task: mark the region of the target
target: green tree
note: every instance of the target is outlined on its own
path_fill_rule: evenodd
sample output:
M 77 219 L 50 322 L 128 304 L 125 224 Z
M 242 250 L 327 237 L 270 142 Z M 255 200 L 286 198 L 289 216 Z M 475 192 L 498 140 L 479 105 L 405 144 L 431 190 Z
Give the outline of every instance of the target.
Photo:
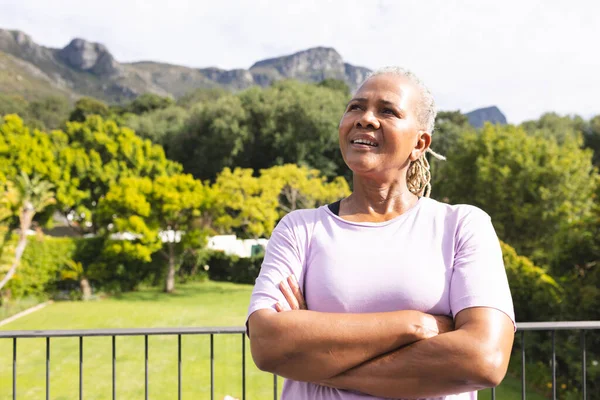
M 231 94 L 226 96 L 222 96 L 212 103 L 203 104 L 196 108 L 187 122 L 181 130 L 173 145 L 169 147 L 169 156 L 183 164 L 185 171 L 201 179 L 213 179 L 225 167 L 233 167 L 238 164 L 238 155 L 245 150 L 245 144 L 248 140 L 249 134 L 248 130 L 247 113 L 238 97 Z
M 59 96 L 48 96 L 44 98 L 30 102 L 28 106 L 27 121 L 30 126 L 33 125 L 41 129 L 46 130 L 58 129 L 61 128 L 65 121 L 68 119 L 71 105 L 65 97 Z
M 316 85 L 320 87 L 325 87 L 330 89 L 339 91 L 345 95 L 349 99 L 351 94 L 349 86 L 342 80 L 331 78 L 326 78 Z
M 135 236 L 135 240 L 107 241 L 106 251 L 112 254 L 125 255 L 129 258 L 138 258 L 150 263 L 152 254 L 158 251 L 169 264 L 164 288 L 166 292 L 173 292 L 175 285 L 175 274 L 177 266 L 177 256 L 183 252 L 177 251 L 178 243 L 184 244 L 182 251 L 195 249 L 203 246 L 205 237 L 203 228 L 198 221 L 205 206 L 207 191 L 201 182 L 186 174 L 177 174 L 170 176 L 160 176 L 152 180 L 148 178 L 127 178 L 120 180 L 118 184 L 114 185 L 100 202 L 100 217 L 108 228 L 106 233 L 129 233 Z
M 236 168 L 232 172 L 229 168 L 225 168 L 218 176 L 212 186 L 213 196 L 209 211 L 212 216 L 213 226 L 219 233 L 235 233 L 238 237 L 249 238 L 268 237 L 272 231 L 279 218 L 279 214 L 277 210 L 278 204 L 279 187 L 275 185 L 263 185 L 259 179 L 253 176 L 253 171 L 249 169 Z
M 169 97 L 164 97 L 151 93 L 145 93 L 135 99 L 126 106 L 124 107 L 123 111 L 128 113 L 132 113 L 137 115 L 141 115 L 152 111 L 164 109 L 169 107 L 175 104 L 174 100 Z
M 547 264 L 561 251 L 560 232 L 568 228 L 567 223 L 581 219 L 591 212 L 597 175 L 592 166 L 590 150 L 581 150 L 581 139 L 566 137 L 561 145 L 555 139 L 544 135 L 528 134 L 521 128 L 512 126 L 495 126 L 488 124 L 478 133 L 468 133 L 461 136 L 453 157 L 438 170 L 439 178 L 436 189 L 439 196 L 448 198 L 451 202 L 473 204 L 482 208 L 490 214 L 500 238 L 515 247 L 519 253 L 528 256 L 538 263 Z
M 95 115 L 99 116 L 104 118 L 110 116 L 110 110 L 108 106 L 104 103 L 96 99 L 88 97 L 84 97 L 76 101 L 75 106 L 71 113 L 70 112 L 69 121 L 82 122 L 86 120 L 88 116 Z
M 149 139 L 154 143 L 162 146 L 169 155 L 171 145 L 173 141 L 185 125 L 190 115 L 188 111 L 183 108 L 176 106 L 172 106 L 167 108 L 161 109 L 146 113 L 143 115 L 127 114 L 124 118 L 122 124 L 134 130 L 138 136 L 144 139 Z
M 283 217 L 286 214 L 297 209 L 313 208 L 328 204 L 346 197 L 350 194 L 350 190 L 346 180 L 341 177 L 336 178 L 330 182 L 316 169 L 310 169 L 304 166 L 298 166 L 294 164 L 288 164 L 281 166 L 275 166 L 268 169 L 261 170 L 259 180 L 261 187 L 274 187 L 275 192 L 279 193 L 278 202 L 279 217 Z
M 27 245 L 27 234 L 32 225 L 36 213 L 42 212 L 55 201 L 52 183 L 42 179 L 38 176 L 31 177 L 26 173 L 21 171 L 20 175 L 14 178 L 12 182 L 8 181 L 4 195 L 9 201 L 9 205 L 19 222 L 19 237 L 13 262 L 5 276 L 0 281 L 0 290 L 4 287 L 13 276 L 20 263 L 24 251 Z
M 594 153 L 593 161 L 594 165 L 600 167 L 600 115 L 595 115 L 589 122 L 588 128 L 584 134 L 584 141 L 585 147 L 591 149 Z
M 121 179 L 129 177 L 147 177 L 151 179 L 181 172 L 181 166 L 167 159 L 161 146 L 153 144 L 148 140 L 140 139 L 131 129 L 119 126 L 113 121 L 103 119 L 97 116 L 89 116 L 85 122 L 68 122 L 64 132 L 54 132 L 53 140 L 59 151 L 59 161 L 62 170 L 74 179 L 70 189 L 84 194 L 78 201 L 64 202 L 59 199 L 62 213 L 73 222 L 73 226 L 83 233 L 87 231 L 95 232 L 98 228 L 98 224 L 93 215 L 100 201 L 114 184 Z
M 250 168 L 254 171 L 288 163 L 299 164 L 318 169 L 328 178 L 345 174 L 348 170 L 339 154 L 338 133 L 337 127 L 347 99 L 341 91 L 293 81 L 281 81 L 266 89 L 254 87 L 239 93 L 220 96 L 213 102 L 199 103 L 169 150 L 169 157 L 182 163 L 185 171 L 191 173 L 197 178 L 214 180 L 217 174 L 225 167 L 235 167 Z

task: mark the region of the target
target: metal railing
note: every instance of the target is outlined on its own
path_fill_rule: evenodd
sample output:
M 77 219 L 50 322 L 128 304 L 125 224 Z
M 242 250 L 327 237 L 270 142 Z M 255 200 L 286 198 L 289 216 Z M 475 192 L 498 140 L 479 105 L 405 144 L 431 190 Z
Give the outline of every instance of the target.
M 214 362 L 215 358 L 214 343 L 214 335 L 240 335 L 241 339 L 242 363 L 242 399 L 246 400 L 246 346 L 245 327 L 217 327 L 213 328 L 157 328 L 121 329 L 62 330 L 0 331 L 0 339 L 13 339 L 12 376 L 12 399 L 17 400 L 17 340 L 27 338 L 46 338 L 46 388 L 45 395 L 47 400 L 50 398 L 50 380 L 51 338 L 66 337 L 79 337 L 79 399 L 83 400 L 83 372 L 84 364 L 83 351 L 84 337 L 112 337 L 112 399 L 116 400 L 116 336 L 144 336 L 144 342 L 145 384 L 144 382 L 145 399 L 148 400 L 148 337 L 159 335 L 178 335 L 178 400 L 182 395 L 182 372 L 181 339 L 182 335 L 210 335 L 210 399 L 214 400 Z M 574 322 L 555 322 L 517 323 L 517 330 L 520 334 L 521 342 L 521 364 L 522 399 L 526 400 L 525 341 L 525 331 L 550 331 L 552 339 L 552 399 L 556 400 L 557 387 L 556 378 L 556 343 L 555 336 L 557 330 L 579 330 L 581 334 L 582 368 L 582 398 L 587 399 L 586 330 L 600 330 L 600 321 L 576 321 Z M 273 374 L 273 399 L 278 400 L 277 376 Z M 492 387 L 491 394 L 491 399 L 496 400 L 496 390 Z

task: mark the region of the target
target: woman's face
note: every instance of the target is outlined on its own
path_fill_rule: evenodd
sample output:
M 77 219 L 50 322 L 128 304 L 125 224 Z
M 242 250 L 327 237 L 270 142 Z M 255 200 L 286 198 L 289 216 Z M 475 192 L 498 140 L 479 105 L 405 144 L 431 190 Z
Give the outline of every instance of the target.
M 431 135 L 421 130 L 417 118 L 417 109 L 420 94 L 417 87 L 406 78 L 388 74 L 371 77 L 362 85 L 348 104 L 339 126 L 339 139 L 341 152 L 346 163 L 354 173 L 373 174 L 398 171 L 408 166 L 410 162 L 416 160 L 429 147 Z

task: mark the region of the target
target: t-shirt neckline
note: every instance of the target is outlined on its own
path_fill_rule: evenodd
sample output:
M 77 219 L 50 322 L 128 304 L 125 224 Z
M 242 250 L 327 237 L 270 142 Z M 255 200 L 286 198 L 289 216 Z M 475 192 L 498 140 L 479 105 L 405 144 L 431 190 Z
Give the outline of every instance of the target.
M 329 216 L 333 217 L 333 218 L 346 224 L 359 226 L 372 227 L 378 227 L 385 226 L 396 223 L 405 219 L 410 215 L 417 211 L 420 208 L 421 204 L 425 202 L 426 197 L 420 197 L 417 201 L 412 207 L 402 214 L 395 217 L 387 221 L 377 222 L 365 222 L 351 221 L 347 220 L 336 214 L 332 212 L 328 205 L 321 206 Z

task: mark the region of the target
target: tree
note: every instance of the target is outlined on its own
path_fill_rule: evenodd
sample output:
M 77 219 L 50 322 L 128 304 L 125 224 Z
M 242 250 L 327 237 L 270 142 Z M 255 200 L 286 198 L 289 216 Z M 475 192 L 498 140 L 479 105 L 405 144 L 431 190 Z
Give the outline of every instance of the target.
M 288 163 L 299 164 L 318 169 L 327 177 L 342 175 L 348 171 L 339 152 L 337 127 L 348 98 L 341 91 L 293 81 L 281 81 L 266 89 L 254 87 L 237 94 L 221 95 L 214 102 L 199 103 L 169 150 L 169 157 L 182 163 L 185 171 L 191 173 L 197 178 L 214 180 L 217 174 L 225 167 L 251 168 L 255 171 Z
M 342 199 L 350 194 L 350 190 L 346 180 L 341 177 L 336 178 L 330 182 L 316 169 L 310 169 L 304 166 L 298 166 L 294 164 L 288 164 L 281 166 L 275 166 L 268 169 L 261 170 L 259 181 L 262 187 L 274 187 L 275 192 L 279 193 L 278 200 L 278 204 L 279 216 L 282 217 L 286 214 L 297 209 L 314 208 Z
M 20 175 L 14 179 L 14 183 L 8 182 L 7 189 L 4 195 L 9 199 L 9 203 L 13 210 L 19 221 L 19 237 L 13 262 L 7 273 L 0 282 L 0 291 L 5 285 L 12 278 L 20 262 L 22 256 L 27 244 L 27 234 L 32 225 L 34 216 L 56 201 L 52 192 L 53 184 L 42 179 L 38 176 L 31 177 L 26 173 L 22 171 Z
M 214 103 L 203 104 L 195 109 L 187 122 L 181 130 L 173 145 L 169 147 L 169 157 L 182 163 L 185 171 L 200 179 L 213 179 L 225 167 L 232 167 L 236 165 L 239 154 L 244 151 L 249 137 L 247 117 L 247 113 L 238 97 L 232 94 L 218 98 Z
M 133 241 L 107 242 L 107 251 L 118 254 L 125 254 L 129 257 L 136 257 L 149 262 L 153 253 L 158 251 L 169 264 L 165 284 L 165 291 L 171 293 L 174 289 L 178 255 L 187 250 L 195 250 L 203 246 L 205 237 L 203 228 L 199 223 L 199 218 L 204 209 L 207 196 L 207 190 L 200 181 L 196 180 L 189 174 L 177 174 L 170 176 L 160 176 L 152 180 L 148 178 L 124 178 L 117 184 L 112 186 L 104 198 L 100 200 L 100 213 L 103 225 L 108 227 L 105 233 L 130 233 L 136 237 Z M 178 242 L 184 244 L 182 251 L 177 251 Z
M 220 233 L 235 233 L 238 237 L 255 238 L 269 236 L 279 218 L 279 214 L 277 210 L 279 189 L 276 185 L 263 185 L 258 178 L 253 176 L 251 169 L 245 169 L 237 168 L 232 171 L 228 168 L 224 168 L 222 172 L 218 175 L 212 187 L 214 199 L 211 204 L 209 211 L 212 215 L 213 225 Z
M 167 108 L 175 104 L 174 100 L 169 97 L 164 97 L 151 93 L 145 93 L 135 99 L 122 109 L 125 112 L 140 115 L 153 111 Z
M 480 133 L 465 133 L 459 140 L 453 157 L 438 170 L 439 178 L 436 191 L 440 197 L 447 197 L 452 203 L 467 203 L 481 207 L 490 214 L 500 238 L 514 247 L 518 252 L 531 258 L 538 264 L 548 264 L 562 249 L 559 232 L 568 228 L 568 222 L 580 220 L 591 212 L 597 175 L 592 166 L 590 150 L 581 150 L 581 139 L 566 137 L 562 145 L 555 139 L 535 134 L 528 134 L 521 128 L 513 126 L 495 126 L 487 124 Z
M 331 78 L 326 78 L 316 85 L 320 87 L 325 87 L 330 89 L 339 91 L 345 95 L 349 99 L 351 94 L 349 86 L 342 80 Z
M 151 179 L 181 172 L 181 166 L 167 159 L 161 146 L 153 144 L 148 140 L 140 139 L 131 129 L 119 126 L 113 121 L 103 119 L 97 116 L 89 116 L 85 122 L 70 122 L 66 124 L 65 132 L 54 132 L 53 140 L 59 151 L 59 162 L 63 171 L 76 179 L 71 187 L 84 195 L 77 202 L 64 202 L 59 199 L 62 213 L 73 222 L 73 227 L 82 232 L 98 230 L 98 224 L 94 217 L 95 211 L 100 201 L 114 184 L 121 179 L 129 177 L 147 177 Z
M 588 128 L 584 134 L 584 143 L 585 147 L 590 149 L 594 152 L 593 163 L 598 167 L 600 167 L 600 115 L 595 115 L 589 122 Z
M 110 110 L 108 106 L 104 103 L 96 99 L 89 97 L 84 97 L 76 101 L 75 106 L 71 113 L 69 117 L 69 121 L 82 122 L 86 121 L 87 117 L 92 115 L 96 115 L 104 118 L 109 116 Z
M 140 115 L 128 114 L 124 116 L 122 124 L 134 130 L 138 136 L 144 139 L 149 139 L 154 143 L 162 146 L 167 154 L 169 154 L 172 143 L 175 138 L 184 127 L 190 116 L 189 112 L 183 108 L 176 106 L 160 109 Z

